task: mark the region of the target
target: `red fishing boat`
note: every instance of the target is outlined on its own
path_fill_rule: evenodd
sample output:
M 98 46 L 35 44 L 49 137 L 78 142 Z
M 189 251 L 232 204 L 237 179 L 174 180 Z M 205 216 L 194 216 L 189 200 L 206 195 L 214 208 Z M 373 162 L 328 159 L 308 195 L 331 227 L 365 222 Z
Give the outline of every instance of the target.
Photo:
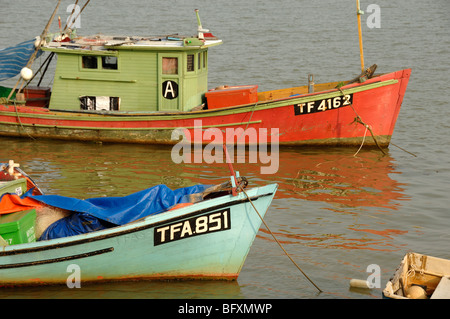
M 70 26 L 52 36 L 45 30 L 36 44 L 36 52 L 50 52 L 43 65 L 44 70 L 54 56 L 58 57 L 52 89 L 27 84 L 9 90 L 5 89 L 0 105 L 0 135 L 87 141 L 165 144 L 176 144 L 181 142 L 209 144 L 214 143 L 298 145 L 323 146 L 349 146 L 372 145 L 387 148 L 392 136 L 411 72 L 407 69 L 385 74 L 375 74 L 376 65 L 366 69 L 362 66 L 362 73 L 352 80 L 315 84 L 311 76 L 309 85 L 261 92 L 256 84 L 241 84 L 208 89 L 208 49 L 223 42 L 202 27 L 197 10 L 198 30 L 195 36 L 118 37 L 97 35 L 86 37 L 77 36 Z M 27 68 L 22 68 L 22 80 L 31 78 Z

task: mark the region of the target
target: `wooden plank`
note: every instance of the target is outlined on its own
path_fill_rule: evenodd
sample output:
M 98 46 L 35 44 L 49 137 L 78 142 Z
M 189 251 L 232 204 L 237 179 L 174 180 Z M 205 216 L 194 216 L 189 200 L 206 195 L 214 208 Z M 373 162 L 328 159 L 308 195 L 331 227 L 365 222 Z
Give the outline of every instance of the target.
M 442 277 L 436 289 L 430 298 L 431 299 L 450 299 L 450 277 Z
M 308 94 L 308 87 L 306 84 L 305 86 L 295 87 L 268 91 L 258 92 L 258 101 L 270 101 L 289 97 L 295 95 L 299 95 Z M 314 92 L 318 93 L 323 91 L 335 89 L 337 85 L 342 82 L 338 82 L 320 83 L 314 85 Z M 344 84 L 348 83 L 348 81 L 342 81 Z

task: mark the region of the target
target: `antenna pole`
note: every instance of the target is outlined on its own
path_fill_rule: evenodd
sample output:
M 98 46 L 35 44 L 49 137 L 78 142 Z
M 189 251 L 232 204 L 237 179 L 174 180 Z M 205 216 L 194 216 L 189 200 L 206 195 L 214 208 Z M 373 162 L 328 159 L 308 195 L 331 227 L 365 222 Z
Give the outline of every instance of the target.
M 365 70 L 364 63 L 363 44 L 362 38 L 361 21 L 361 15 L 364 14 L 364 11 L 360 10 L 360 1 L 358 0 L 356 0 L 357 6 L 357 15 L 358 23 L 359 39 L 360 53 L 361 65 L 361 69 L 363 73 Z

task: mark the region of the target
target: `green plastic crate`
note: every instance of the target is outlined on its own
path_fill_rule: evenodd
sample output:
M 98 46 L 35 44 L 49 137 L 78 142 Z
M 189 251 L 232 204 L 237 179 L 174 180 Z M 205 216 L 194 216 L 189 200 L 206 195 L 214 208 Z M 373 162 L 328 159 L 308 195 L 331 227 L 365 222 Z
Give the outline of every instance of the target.
M 27 185 L 26 180 L 25 178 L 18 178 L 20 179 L 4 182 L 0 182 L 0 196 L 6 193 L 10 193 L 14 194 L 14 193 L 20 196 L 25 193 L 27 189 Z
M 12 88 L 4 87 L 5 86 L 0 86 L 0 97 L 3 97 L 7 98 L 12 90 Z M 11 99 L 14 99 L 16 94 L 15 92 L 11 97 Z
M 34 209 L 13 213 L 0 215 L 0 236 L 10 245 L 33 242 L 36 241 L 35 234 L 35 230 L 36 210 Z

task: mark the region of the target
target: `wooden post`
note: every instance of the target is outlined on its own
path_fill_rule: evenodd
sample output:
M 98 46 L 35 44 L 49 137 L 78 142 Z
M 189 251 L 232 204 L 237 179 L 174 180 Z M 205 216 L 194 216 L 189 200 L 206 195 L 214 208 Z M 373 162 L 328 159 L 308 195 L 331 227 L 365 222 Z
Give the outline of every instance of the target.
M 229 168 L 231 174 L 232 190 L 232 195 L 236 197 L 237 193 L 236 188 L 238 184 L 236 174 L 232 165 L 231 158 L 230 160 L 229 154 L 227 150 L 226 144 L 223 144 L 223 149 L 225 153 L 225 158 Z
M 63 30 L 64 32 L 67 29 L 69 22 L 73 21 L 72 20 L 73 15 L 78 4 L 78 1 L 80 0 L 76 0 L 75 4 L 74 5 L 71 13 L 68 19 L 67 20 Z
M 308 93 L 314 93 L 314 76 L 313 74 L 309 74 L 308 77 Z
M 65 29 L 63 30 L 71 29 L 75 23 L 78 18 L 84 10 L 87 5 L 89 4 L 90 0 L 88 0 L 83 6 L 77 16 L 71 21 L 69 21 L 69 22 Z
M 54 10 L 52 15 L 49 20 L 40 37 L 40 41 L 38 46 L 36 47 L 34 52 L 30 58 L 26 66 L 27 67 L 31 66 L 32 62 L 33 63 L 36 56 L 41 47 L 45 37 L 46 36 L 52 22 L 55 17 L 57 11 L 61 2 L 61 0 L 59 0 Z M 19 78 L 16 84 L 12 90 L 11 91 L 7 99 L 8 100 L 10 100 L 12 96 L 22 79 L 23 78 Z M 19 94 L 22 88 L 22 84 L 18 91 Z
M 356 0 L 357 4 L 357 16 L 358 22 L 359 40 L 360 51 L 361 67 L 361 71 L 364 72 L 365 70 L 364 63 L 363 44 L 362 39 L 361 20 L 361 16 L 363 13 L 364 12 L 360 10 L 360 1 L 358 0 Z

